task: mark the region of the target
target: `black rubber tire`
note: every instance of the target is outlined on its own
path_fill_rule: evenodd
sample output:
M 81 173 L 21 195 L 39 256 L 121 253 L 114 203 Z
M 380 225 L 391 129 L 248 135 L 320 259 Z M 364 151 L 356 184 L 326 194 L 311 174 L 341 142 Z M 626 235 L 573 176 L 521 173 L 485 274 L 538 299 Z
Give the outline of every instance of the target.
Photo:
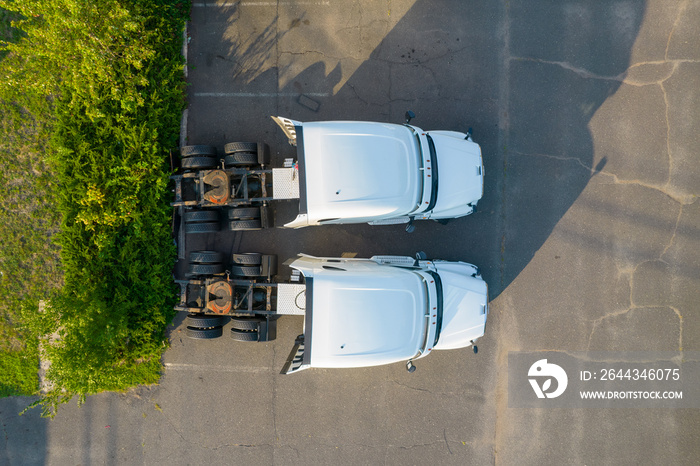
M 184 169 L 206 169 L 213 168 L 217 166 L 217 159 L 213 157 L 192 156 L 181 159 L 181 167 Z
M 224 255 L 222 253 L 215 251 L 192 251 L 189 255 L 189 259 L 191 263 L 210 264 L 222 263 L 224 259 Z
M 206 329 L 190 327 L 188 326 L 185 331 L 186 336 L 193 339 L 211 339 L 221 337 L 223 334 L 223 327 L 215 327 Z
M 220 226 L 219 222 L 205 222 L 201 223 L 185 223 L 185 233 L 211 233 L 220 231 Z
M 258 162 L 257 154 L 253 153 L 245 152 L 238 152 L 232 154 L 226 155 L 224 159 L 224 163 L 225 167 L 247 166 L 256 165 Z
M 224 149 L 224 154 L 231 154 L 239 152 L 248 152 L 257 153 L 257 143 L 247 142 L 233 142 L 225 144 Z
M 204 329 L 208 328 L 217 327 L 223 327 L 225 324 L 225 317 L 221 316 L 216 316 L 200 314 L 189 314 L 186 320 L 187 327 L 192 328 Z
M 186 223 L 207 222 L 219 222 L 219 212 L 215 210 L 192 210 L 184 212 L 184 218 Z
M 260 218 L 261 214 L 260 207 L 237 207 L 232 209 L 228 210 L 228 217 L 230 220 L 251 219 L 255 219 Z
M 262 272 L 260 266 L 245 265 L 232 265 L 230 269 L 231 275 L 235 276 L 244 277 L 260 277 Z
M 241 253 L 232 255 L 232 260 L 234 264 L 243 265 L 253 265 L 257 266 L 261 265 L 262 261 L 262 253 Z
M 188 268 L 188 274 L 191 276 L 201 276 L 214 275 L 223 273 L 226 269 L 224 265 L 220 263 L 205 264 L 197 263 L 191 263 Z
M 215 147 L 208 145 L 192 145 L 188 146 L 184 146 L 180 148 L 180 153 L 183 158 L 194 156 L 216 157 L 217 151 Z
M 258 342 L 258 331 L 250 331 L 238 330 L 234 328 L 231 328 L 231 336 L 234 340 L 238 341 L 249 342 Z
M 262 223 L 260 219 L 250 219 L 248 220 L 236 220 L 228 222 L 228 229 L 234 231 L 257 230 L 262 229 Z
M 262 320 L 262 319 L 254 317 L 231 317 L 231 328 L 239 330 L 252 330 L 257 331 Z

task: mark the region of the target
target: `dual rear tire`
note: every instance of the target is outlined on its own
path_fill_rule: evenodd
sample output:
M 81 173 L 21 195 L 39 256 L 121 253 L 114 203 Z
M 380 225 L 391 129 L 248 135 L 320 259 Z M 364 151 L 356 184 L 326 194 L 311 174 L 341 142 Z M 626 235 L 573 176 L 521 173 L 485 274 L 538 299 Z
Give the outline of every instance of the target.
M 200 339 L 204 340 L 217 338 L 222 336 L 226 318 L 219 316 L 213 316 L 198 314 L 189 314 L 187 318 L 185 333 L 187 337 L 194 339 Z M 248 342 L 256 342 L 260 340 L 259 331 L 264 319 L 253 317 L 231 317 L 231 338 L 237 341 Z
M 225 324 L 225 318 L 220 316 L 212 316 L 200 314 L 189 314 L 186 320 L 186 326 L 185 333 L 187 337 L 194 339 L 211 339 L 221 337 L 223 334 L 223 327 Z

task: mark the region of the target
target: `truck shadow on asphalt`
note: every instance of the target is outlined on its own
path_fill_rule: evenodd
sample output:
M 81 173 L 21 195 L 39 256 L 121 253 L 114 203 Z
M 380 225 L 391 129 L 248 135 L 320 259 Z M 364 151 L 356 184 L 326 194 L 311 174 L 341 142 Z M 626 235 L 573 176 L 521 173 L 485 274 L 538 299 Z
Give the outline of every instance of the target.
M 277 253 L 283 260 L 302 252 L 318 255 L 338 255 L 342 253 L 411 255 L 422 249 L 429 257 L 472 262 L 480 266 L 490 287 L 491 299 L 496 298 L 525 268 L 590 181 L 607 164 L 605 156 L 594 164 L 594 147 L 588 125 L 595 112 L 620 86 L 630 62 L 630 53 L 645 12 L 645 3 L 584 6 L 533 6 L 526 2 L 510 2 L 506 12 L 501 5 L 484 2 L 479 8 L 456 5 L 452 15 L 438 14 L 430 2 L 418 0 L 354 70 L 347 50 L 331 30 L 317 28 L 313 10 L 290 20 L 282 14 L 255 35 L 230 45 L 230 60 L 238 63 L 231 78 L 254 88 L 277 78 L 279 84 L 277 110 L 286 116 L 303 121 L 336 119 L 402 122 L 404 110 L 411 109 L 418 115 L 412 123 L 424 129 L 474 130 L 474 140 L 481 144 L 486 172 L 484 196 L 476 214 L 441 225 L 431 222 L 418 222 L 415 233 L 406 234 L 401 226 L 372 227 L 367 225 L 326 226 L 294 230 L 277 229 L 245 234 L 239 248 Z M 282 42 L 289 44 L 305 35 L 320 43 L 305 55 L 323 57 L 295 74 L 294 55 L 274 50 Z M 295 156 L 272 121 L 263 121 L 260 126 L 278 159 Z M 276 206 L 278 219 L 293 216 L 294 204 L 284 202 Z M 259 71 L 260 65 L 272 59 L 277 52 L 278 66 Z M 212 141 L 220 146 L 228 141 Z

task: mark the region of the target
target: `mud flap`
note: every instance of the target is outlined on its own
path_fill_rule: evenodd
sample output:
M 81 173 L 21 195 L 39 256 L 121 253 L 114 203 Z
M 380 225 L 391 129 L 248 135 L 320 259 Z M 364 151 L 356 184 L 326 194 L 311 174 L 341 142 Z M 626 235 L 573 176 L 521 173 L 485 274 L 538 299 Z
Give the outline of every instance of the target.
M 276 255 L 263 255 L 261 259 L 261 275 L 266 277 L 270 278 L 277 274 L 278 264 L 278 260 Z

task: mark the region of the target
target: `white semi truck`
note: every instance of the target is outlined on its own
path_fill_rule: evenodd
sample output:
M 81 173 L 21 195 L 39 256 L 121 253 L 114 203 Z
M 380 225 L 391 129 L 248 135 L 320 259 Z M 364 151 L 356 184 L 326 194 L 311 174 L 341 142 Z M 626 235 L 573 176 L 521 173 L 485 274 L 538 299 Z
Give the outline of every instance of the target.
M 428 219 L 443 222 L 473 213 L 483 194 L 484 170 L 480 146 L 472 141 L 471 132 L 425 131 L 409 124 L 412 113 L 408 112 L 405 124 L 348 121 L 302 122 L 282 117 L 272 117 L 298 151 L 296 161 L 289 159 L 284 167 L 268 169 L 270 148 L 264 143 L 237 142 L 225 144 L 223 157 L 219 157 L 215 147 L 200 145 L 181 147 L 180 172 L 172 177 L 176 182 L 174 206 L 183 207 L 184 233 L 207 233 L 224 228 L 232 230 L 256 230 L 272 225 L 268 207 L 273 200 L 299 199 L 299 212 L 295 219 L 283 226 L 290 228 L 299 228 L 313 225 L 367 223 L 374 225 L 405 223 L 407 231 L 412 231 L 414 219 Z
M 480 146 L 472 141 L 470 134 L 451 131 L 426 131 L 408 124 L 411 117 L 407 114 L 406 124 L 344 121 L 316 122 L 300 122 L 281 117 L 272 117 L 284 131 L 292 145 L 296 145 L 299 171 L 299 215 L 284 227 L 298 228 L 310 225 L 364 223 L 375 225 L 405 223 L 411 225 L 414 219 L 448 220 L 472 214 L 482 196 L 484 171 Z
M 470 347 L 483 335 L 488 313 L 488 289 L 476 266 L 466 263 L 427 259 L 421 253 L 415 258 L 400 256 L 375 256 L 369 259 L 347 258 L 324 258 L 302 255 L 286 263 L 294 270 L 291 280 L 276 280 L 277 261 L 275 256 L 256 254 L 234 254 L 231 263 L 225 263 L 219 253 L 208 251 L 190 252 L 189 279 L 177 281 L 181 287 L 181 298 L 176 310 L 188 312 L 186 333 L 193 338 L 207 339 L 221 336 L 229 319 L 231 336 L 238 341 L 268 341 L 274 339 L 277 317 L 285 315 L 304 315 L 304 326 L 282 372 L 289 373 L 312 367 L 333 368 L 362 367 L 404 362 L 409 371 L 416 370 L 413 361 L 426 356 L 432 351 Z

